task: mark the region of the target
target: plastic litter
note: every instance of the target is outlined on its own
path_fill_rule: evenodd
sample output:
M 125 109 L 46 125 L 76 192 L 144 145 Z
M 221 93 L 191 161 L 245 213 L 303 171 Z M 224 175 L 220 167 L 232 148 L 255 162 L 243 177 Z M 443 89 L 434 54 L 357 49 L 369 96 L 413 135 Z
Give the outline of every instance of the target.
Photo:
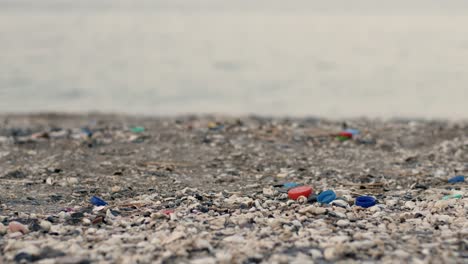
M 317 197 L 317 202 L 322 203 L 328 204 L 329 203 L 336 199 L 336 195 L 334 191 L 330 190 L 328 190 L 321 192 Z
M 356 129 L 348 129 L 344 130 L 344 132 L 349 133 L 353 136 L 360 134 L 360 131 Z
M 217 122 L 209 122 L 208 124 L 208 128 L 213 131 L 219 131 L 223 129 L 224 129 L 224 125 Z
M 307 198 L 312 194 L 312 187 L 308 186 L 300 186 L 290 189 L 288 192 L 288 197 L 293 200 L 297 200 L 299 197 L 303 196 Z
M 141 133 L 145 131 L 145 128 L 141 126 L 136 126 L 138 127 L 134 127 L 130 129 L 131 132 L 136 133 Z
M 353 136 L 353 134 L 349 132 L 343 131 L 344 132 L 340 132 L 339 135 L 339 136 L 348 138 L 352 138 Z
M 461 199 L 463 196 L 460 194 L 451 194 L 453 195 L 448 195 L 443 197 L 442 199 L 444 200 L 453 199 Z
M 272 186 L 279 189 L 276 190 L 280 193 L 288 193 L 289 190 L 296 187 L 300 186 L 300 184 L 293 182 L 286 182 L 286 183 L 274 185 Z
M 464 182 L 465 180 L 465 176 L 461 175 L 458 175 L 448 180 L 449 183 L 455 183 Z
M 81 127 L 81 132 L 85 134 L 87 137 L 91 137 L 93 136 L 93 132 L 88 128 L 87 127 L 83 127 L 82 129 Z
M 338 134 L 337 139 L 341 141 L 344 141 L 352 139 L 353 135 L 353 134 L 349 132 L 343 131 Z
M 104 206 L 109 204 L 100 198 L 95 196 L 93 196 L 90 200 L 91 203 L 96 206 Z
M 299 186 L 299 184 L 294 182 L 288 182 L 284 183 L 282 187 L 287 188 L 294 188 Z
M 355 205 L 358 206 L 365 208 L 371 207 L 375 205 L 376 203 L 376 201 L 374 197 L 368 196 L 360 196 L 356 198 Z
M 161 213 L 169 216 L 174 213 L 174 210 L 169 209 L 165 209 L 160 211 Z

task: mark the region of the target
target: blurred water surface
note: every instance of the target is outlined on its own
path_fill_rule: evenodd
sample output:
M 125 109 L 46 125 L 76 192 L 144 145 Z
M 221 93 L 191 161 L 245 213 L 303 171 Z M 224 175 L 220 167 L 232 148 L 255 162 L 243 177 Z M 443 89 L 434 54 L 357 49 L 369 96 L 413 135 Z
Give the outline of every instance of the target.
M 284 115 L 312 115 L 334 118 L 364 116 L 379 117 L 468 118 L 468 15 L 468 4 L 464 1 L 450 1 L 450 5 L 441 1 L 334 1 L 217 1 L 213 0 L 187 1 L 138 0 L 132 1 L 0 0 L 0 112 L 61 111 L 107 111 L 137 114 L 166 115 L 185 113 L 208 113 Z

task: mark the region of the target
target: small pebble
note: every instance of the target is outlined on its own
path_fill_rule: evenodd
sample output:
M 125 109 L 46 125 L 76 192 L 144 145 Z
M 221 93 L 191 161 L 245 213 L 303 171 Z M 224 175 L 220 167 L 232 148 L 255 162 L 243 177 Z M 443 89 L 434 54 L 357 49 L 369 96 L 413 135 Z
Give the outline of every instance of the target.
M 9 223 L 8 227 L 8 231 L 12 233 L 19 232 L 23 234 L 25 234 L 29 232 L 29 230 L 27 226 L 15 221 L 13 221 Z
M 51 223 L 48 221 L 44 220 L 40 222 L 40 226 L 42 229 L 43 230 L 47 232 L 50 231 L 51 227 L 52 227 L 52 223 Z
M 345 227 L 349 225 L 350 224 L 349 220 L 341 219 L 339 220 L 338 220 L 336 224 L 341 227 Z

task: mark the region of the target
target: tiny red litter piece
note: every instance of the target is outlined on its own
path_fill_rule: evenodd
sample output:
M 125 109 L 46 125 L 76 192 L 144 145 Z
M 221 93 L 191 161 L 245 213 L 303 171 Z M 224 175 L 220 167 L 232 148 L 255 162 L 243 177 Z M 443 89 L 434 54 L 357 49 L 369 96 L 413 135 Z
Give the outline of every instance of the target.
M 352 138 L 353 136 L 354 135 L 350 132 L 344 131 L 342 132 L 341 133 L 340 131 L 339 136 L 348 138 Z
M 161 210 L 161 214 L 162 213 L 169 216 L 170 215 L 174 213 L 174 210 L 166 209 L 165 210 Z
M 291 199 L 296 200 L 301 196 L 305 196 L 307 199 L 312 193 L 312 187 L 308 186 L 300 186 L 290 189 L 288 192 L 288 197 Z

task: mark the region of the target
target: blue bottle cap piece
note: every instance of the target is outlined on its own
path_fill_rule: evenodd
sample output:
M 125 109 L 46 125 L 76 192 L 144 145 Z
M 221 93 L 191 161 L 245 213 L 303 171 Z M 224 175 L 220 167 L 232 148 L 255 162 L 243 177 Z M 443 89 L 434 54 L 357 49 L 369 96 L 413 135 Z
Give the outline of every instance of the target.
M 461 175 L 457 175 L 459 176 L 456 176 L 448 180 L 449 183 L 455 183 L 464 182 L 465 180 L 465 176 Z
M 328 190 L 321 192 L 317 197 L 317 202 L 322 203 L 328 204 L 329 203 L 336 199 L 336 195 L 334 191 L 330 190 Z
M 288 183 L 284 183 L 283 186 L 283 187 L 288 188 L 292 188 L 297 187 L 300 185 L 294 182 L 286 182 Z
M 96 206 L 104 206 L 108 204 L 108 203 L 101 199 L 101 198 L 94 196 L 90 199 L 90 201 L 91 203 Z
M 356 129 L 347 129 L 343 131 L 349 133 L 350 133 L 354 136 L 355 135 L 360 134 L 360 131 Z
M 367 208 L 375 205 L 376 203 L 376 199 L 370 196 L 360 196 L 356 198 L 355 205 L 358 206 L 365 208 Z
M 82 129 L 81 127 L 81 131 L 89 137 L 92 137 L 93 136 L 93 132 L 88 128 L 87 127 L 83 127 Z

